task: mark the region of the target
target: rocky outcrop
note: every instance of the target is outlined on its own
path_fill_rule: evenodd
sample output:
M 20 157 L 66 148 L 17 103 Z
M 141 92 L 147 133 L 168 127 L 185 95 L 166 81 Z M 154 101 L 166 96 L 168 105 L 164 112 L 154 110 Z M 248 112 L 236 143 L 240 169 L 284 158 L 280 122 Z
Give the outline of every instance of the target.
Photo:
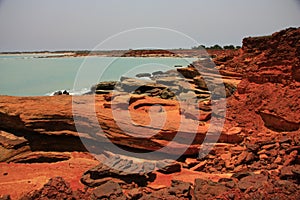
M 34 194 L 37 198 L 48 197 L 46 192 L 55 197 L 92 199 L 103 198 L 135 199 L 164 198 L 175 199 L 299 199 L 300 130 L 299 67 L 299 29 L 291 28 L 266 37 L 244 39 L 243 48 L 237 51 L 227 51 L 214 58 L 216 66 L 212 65 L 207 58 L 194 63 L 188 67 L 153 74 L 148 82 L 130 78 L 124 78 L 118 82 L 107 82 L 98 84 L 93 91 L 102 95 L 88 95 L 73 97 L 65 95 L 50 97 L 0 97 L 0 159 L 9 163 L 0 163 L 4 184 L 0 187 L 1 195 L 8 194 L 8 185 L 13 184 L 20 186 L 20 182 L 38 190 Z M 15 168 L 36 176 L 38 169 L 46 170 L 48 162 L 48 168 L 67 175 L 72 170 L 82 170 L 75 173 L 77 178 L 66 176 L 73 187 L 79 184 L 87 188 L 77 192 L 61 179 L 54 179 L 42 188 L 37 188 L 35 180 L 27 177 L 25 182 L 18 180 L 14 182 L 10 178 Z M 206 156 L 198 149 L 207 147 L 202 144 L 214 117 L 218 120 L 225 111 L 215 102 L 210 100 L 212 95 L 216 97 L 223 95 L 213 83 L 222 83 L 225 89 L 226 101 L 226 119 L 220 136 L 211 151 Z M 106 144 L 111 144 L 126 151 L 129 155 L 113 154 L 108 155 L 107 150 L 113 150 Z M 81 157 L 87 150 L 94 154 L 101 162 L 90 159 L 86 166 L 87 159 Z M 148 157 L 147 152 L 159 152 L 154 159 Z M 177 161 L 164 160 L 168 155 L 175 155 Z M 220 70 L 220 74 L 213 73 L 216 68 Z M 38 180 L 42 179 L 46 175 L 39 175 Z M 179 124 L 183 127 L 179 133 Z M 95 112 L 89 113 L 90 107 Z M 215 135 L 209 135 L 212 140 Z M 28 186 L 24 191 L 29 192 Z M 34 197 L 30 193 L 28 198 Z M 164 151 L 167 145 L 169 149 Z
M 74 191 L 70 188 L 70 184 L 66 182 L 65 181 L 62 177 L 55 177 L 51 179 L 50 179 L 48 183 L 45 184 L 42 188 L 24 196 L 20 199 L 24 200 L 37 199 L 37 200 L 48 199 L 87 199 L 90 195 L 90 194 L 82 192 L 83 191 Z
M 265 37 L 251 37 L 243 39 L 243 47 L 231 57 L 227 59 L 223 59 L 224 55 L 216 58 L 214 62 L 218 63 L 220 71 L 238 72 L 242 75 L 243 79 L 239 84 L 234 98 L 230 98 L 227 102 L 230 105 L 228 110 L 229 118 L 238 118 L 234 121 L 241 123 L 246 127 L 253 127 L 261 131 L 264 126 L 261 126 L 262 122 L 268 128 L 273 130 L 282 131 L 294 132 L 299 130 L 299 100 L 300 86 L 296 76 L 300 65 L 299 54 L 299 50 L 300 28 L 290 28 Z M 235 110 L 239 110 L 240 113 L 235 113 Z M 251 116 L 247 120 L 247 116 Z
M 62 178 L 58 177 L 52 179 L 42 188 L 22 197 L 21 199 L 62 199 L 127 199 L 157 199 L 162 197 L 166 199 L 260 199 L 264 198 L 271 199 L 278 198 L 295 200 L 300 198 L 299 185 L 293 182 L 285 180 L 275 180 L 273 176 L 267 172 L 263 172 L 258 174 L 244 172 L 235 174 L 230 178 L 225 178 L 221 179 L 217 182 L 198 178 L 192 183 L 176 180 L 172 180 L 170 186 L 156 190 L 146 187 L 142 187 L 138 188 L 131 184 L 124 185 L 110 180 L 97 187 L 82 191 L 81 190 L 73 191 L 68 184 Z
M 288 28 L 288 29 L 277 32 L 269 36 L 255 37 L 248 37 L 243 40 L 243 46 L 238 55 L 234 56 L 227 60 L 222 60 L 224 56 L 214 60 L 220 65 L 220 69 L 223 70 L 240 73 L 250 81 L 261 84 L 264 83 L 280 83 L 284 85 L 287 85 L 294 81 L 299 81 L 299 74 L 300 62 L 299 58 L 300 52 L 299 50 L 300 28 Z
M 152 170 L 154 170 L 153 164 L 149 163 L 140 163 L 138 164 L 128 160 L 121 160 L 116 158 L 110 162 L 115 162 L 109 166 L 101 164 L 85 172 L 81 179 L 82 183 L 90 187 L 93 187 L 101 185 L 111 180 L 116 181 L 120 183 L 130 183 L 134 182 L 141 186 L 145 186 L 153 177 Z M 124 169 L 128 169 L 125 172 Z

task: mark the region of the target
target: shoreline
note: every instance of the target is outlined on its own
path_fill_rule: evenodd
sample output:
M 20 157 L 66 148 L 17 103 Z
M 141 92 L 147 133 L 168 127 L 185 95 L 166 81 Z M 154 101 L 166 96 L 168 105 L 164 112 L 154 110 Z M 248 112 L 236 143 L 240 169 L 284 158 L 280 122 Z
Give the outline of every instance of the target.
M 88 56 L 103 57 L 133 57 L 165 58 L 198 58 L 210 56 L 210 57 L 214 57 L 223 53 L 233 52 L 238 51 L 237 49 L 233 50 L 227 49 L 219 50 L 207 49 L 203 50 L 185 49 L 174 49 L 156 50 L 117 50 L 85 51 L 41 51 L 19 52 L 0 52 L 0 56 L 31 55 L 39 55 L 38 58 L 43 58 L 76 57 L 84 57 Z
M 267 37 L 244 38 L 243 48 L 235 52 L 221 53 L 213 60 L 217 67 L 208 64 L 207 60 L 198 60 L 188 67 L 175 69 L 185 78 L 175 76 L 171 69 L 169 76 L 158 76 L 155 83 L 150 83 L 140 88 L 140 81 L 125 78 L 119 86 L 113 81 L 98 84 L 93 87 L 94 95 L 71 96 L 63 95 L 52 97 L 22 97 L 0 96 L 0 141 L 2 176 L 0 195 L 10 195 L 13 199 L 41 197 L 45 194 L 57 194 L 76 199 L 102 198 L 108 196 L 132 199 L 150 199 L 154 197 L 165 197 L 169 199 L 253 199 L 261 198 L 272 199 L 299 199 L 300 195 L 300 73 L 300 63 L 299 52 L 300 28 L 294 29 L 290 28 L 273 34 Z M 222 97 L 222 87 L 214 87 L 211 93 L 208 89 L 209 84 L 218 83 L 223 78 L 227 98 Z M 214 146 L 208 153 L 205 148 L 206 135 L 212 136 L 208 142 Z M 116 85 L 121 88 L 115 96 L 110 92 Z M 149 157 L 147 152 L 156 152 L 156 160 Z M 176 159 L 167 160 L 166 153 Z M 220 71 L 220 76 L 212 72 L 216 69 Z M 213 101 L 213 95 L 218 97 L 217 101 Z M 26 176 L 21 175 L 22 170 L 26 171 Z M 213 127 L 213 136 L 208 130 Z M 179 100 L 185 102 L 179 103 L 176 95 L 180 96 Z M 226 102 L 225 109 L 222 103 L 224 99 Z M 182 84 L 187 80 L 190 85 Z M 209 80 L 203 80 L 208 74 Z M 155 120 L 162 123 L 151 123 Z

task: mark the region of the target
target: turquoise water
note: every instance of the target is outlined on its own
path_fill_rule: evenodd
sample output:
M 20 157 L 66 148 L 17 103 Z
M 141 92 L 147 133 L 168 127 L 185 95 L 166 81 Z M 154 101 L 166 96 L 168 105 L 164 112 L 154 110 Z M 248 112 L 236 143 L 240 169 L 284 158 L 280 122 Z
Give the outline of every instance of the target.
M 166 71 L 174 68 L 175 65 L 179 65 L 186 66 L 196 59 L 194 58 L 130 58 L 102 57 L 74 57 L 52 58 L 38 58 L 29 54 L 30 55 L 0 55 L 0 95 L 27 96 L 39 96 L 48 95 L 55 91 L 65 89 L 75 94 L 89 90 L 90 86 L 100 81 L 109 80 L 118 80 L 122 76 L 129 76 L 134 77 L 137 73 L 147 72 L 151 73 L 155 71 Z

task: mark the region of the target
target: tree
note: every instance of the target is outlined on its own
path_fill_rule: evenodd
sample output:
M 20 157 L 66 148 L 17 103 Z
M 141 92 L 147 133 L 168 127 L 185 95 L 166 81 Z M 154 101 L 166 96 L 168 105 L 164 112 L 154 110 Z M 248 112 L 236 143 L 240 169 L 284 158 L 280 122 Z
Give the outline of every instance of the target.
M 226 45 L 222 47 L 225 49 L 231 49 L 231 50 L 235 49 L 234 45 Z
M 204 49 L 206 48 L 205 45 L 198 45 L 200 46 L 195 46 L 191 48 L 193 49 L 197 49 L 195 50 Z
M 220 46 L 221 45 L 216 44 L 215 45 L 208 48 L 207 49 L 220 50 L 224 49 Z

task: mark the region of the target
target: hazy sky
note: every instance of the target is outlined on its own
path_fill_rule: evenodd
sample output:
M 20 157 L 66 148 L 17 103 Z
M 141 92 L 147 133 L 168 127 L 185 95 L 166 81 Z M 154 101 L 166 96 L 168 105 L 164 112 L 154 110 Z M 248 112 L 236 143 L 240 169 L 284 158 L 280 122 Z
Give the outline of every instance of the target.
M 241 45 L 242 38 L 247 36 L 264 35 L 292 26 L 300 27 L 300 4 L 298 0 L 179 0 L 73 0 L 0 0 L 0 51 L 47 50 L 92 49 L 107 38 L 117 33 L 131 29 L 145 27 L 158 27 L 167 28 L 160 31 L 154 31 L 150 29 L 130 32 L 129 36 L 115 37 L 99 48 L 114 49 L 140 48 L 139 40 L 143 40 L 147 45 L 165 48 L 191 47 L 192 43 L 186 39 L 178 39 L 175 33 L 165 29 L 171 29 L 181 32 L 195 39 L 200 43 L 208 46 L 216 44 L 224 45 L 228 44 Z

